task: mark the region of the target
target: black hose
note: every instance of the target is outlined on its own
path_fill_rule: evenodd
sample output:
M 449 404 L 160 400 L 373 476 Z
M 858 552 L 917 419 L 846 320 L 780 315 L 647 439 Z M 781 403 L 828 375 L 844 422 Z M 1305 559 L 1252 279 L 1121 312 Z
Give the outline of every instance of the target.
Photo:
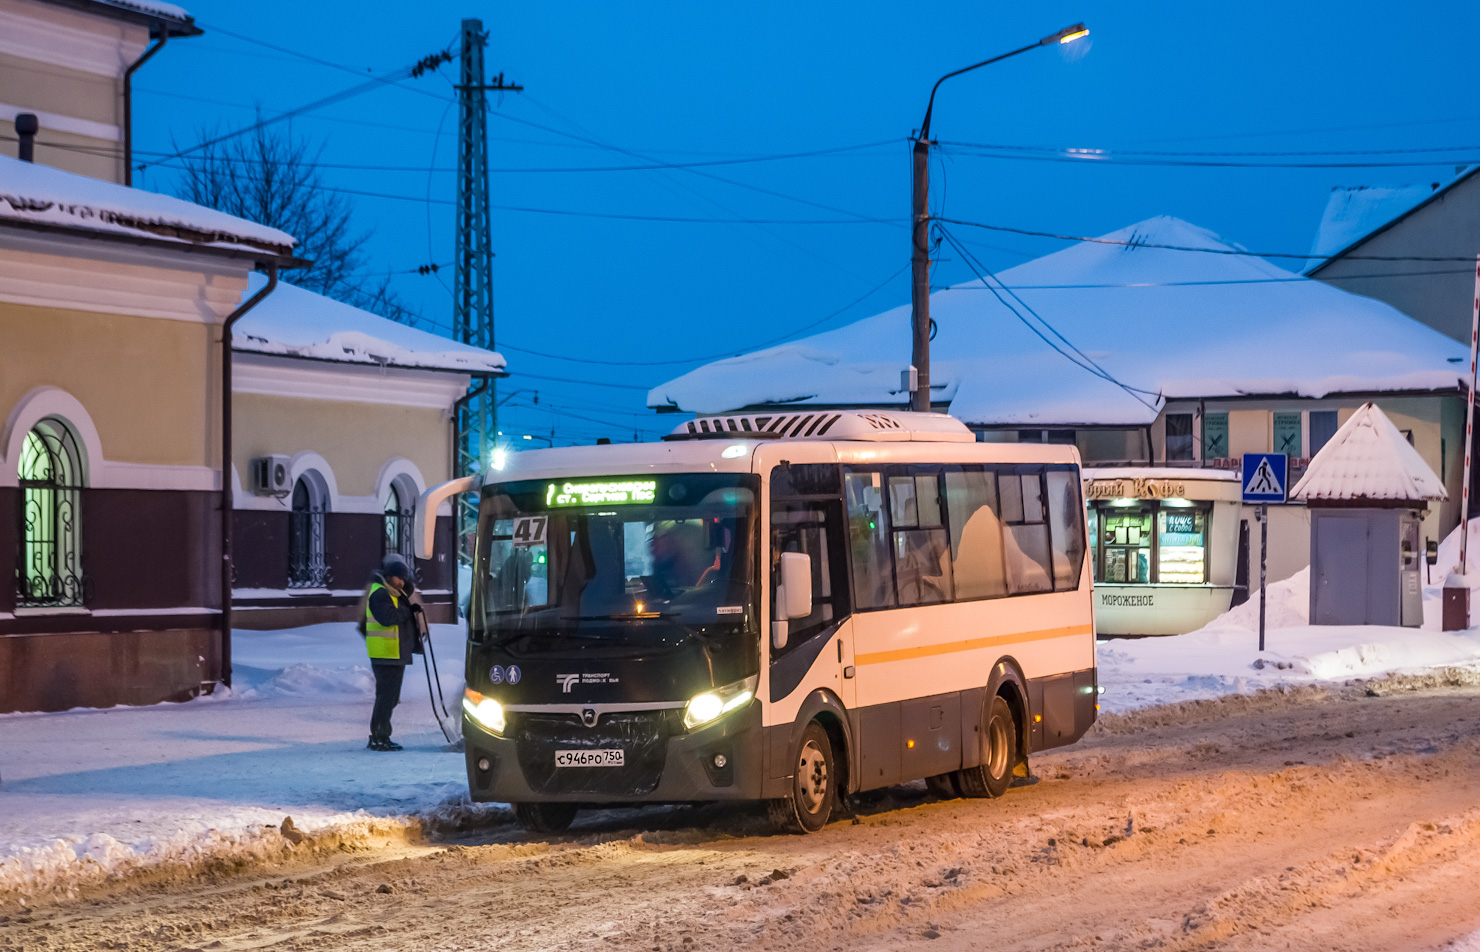
M 446 707 L 445 700 L 440 685 L 440 671 L 437 677 L 433 679 L 433 672 L 437 667 L 434 650 L 424 612 L 418 611 L 416 615 L 418 626 L 426 652 L 423 665 L 428 685 L 429 702 L 434 716 L 445 739 L 451 744 L 457 743 L 458 738 L 449 735 L 446 725 L 451 716 Z M 439 700 L 441 704 L 442 716 L 438 716 L 438 704 Z M 435 695 L 433 687 L 435 682 Z

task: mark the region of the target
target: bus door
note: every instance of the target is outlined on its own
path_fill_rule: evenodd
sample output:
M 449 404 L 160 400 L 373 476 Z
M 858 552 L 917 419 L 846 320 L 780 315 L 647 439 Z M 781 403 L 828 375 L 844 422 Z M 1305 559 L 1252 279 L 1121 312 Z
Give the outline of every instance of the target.
M 775 705 L 778 719 L 794 716 L 803 698 L 818 688 L 833 692 L 850 711 L 855 701 L 842 504 L 838 467 L 834 464 L 796 464 L 777 466 L 771 480 L 769 572 L 774 617 L 783 553 L 799 553 L 808 556 L 812 581 L 812 611 L 805 617 L 786 619 L 773 618 L 770 625 L 770 702 Z

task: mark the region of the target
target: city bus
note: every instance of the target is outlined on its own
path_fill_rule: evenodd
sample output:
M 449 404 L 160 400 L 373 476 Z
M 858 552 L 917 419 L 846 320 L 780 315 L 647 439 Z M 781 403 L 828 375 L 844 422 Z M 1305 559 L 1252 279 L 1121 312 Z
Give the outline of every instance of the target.
M 543 834 L 564 830 L 583 806 L 761 800 L 778 828 L 799 833 L 820 830 L 850 794 L 922 779 L 939 795 L 1001 797 L 1031 753 L 1074 742 L 1095 722 L 1097 691 L 1090 569 L 1077 449 L 1068 445 L 978 442 L 962 423 L 941 413 L 828 411 L 707 416 L 684 423 L 660 442 L 544 449 L 511 454 L 501 467 L 427 491 L 417 511 L 420 554 L 430 553 L 437 511 L 454 495 L 478 492 L 478 519 L 469 607 L 463 727 L 470 798 L 511 804 L 521 826 Z

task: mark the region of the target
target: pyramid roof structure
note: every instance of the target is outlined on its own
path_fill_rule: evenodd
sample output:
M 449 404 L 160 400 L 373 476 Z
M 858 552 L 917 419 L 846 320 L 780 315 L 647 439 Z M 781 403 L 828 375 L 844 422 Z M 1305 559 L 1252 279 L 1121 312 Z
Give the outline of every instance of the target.
M 1466 347 L 1381 302 L 1284 270 L 1205 229 L 1165 215 L 1150 219 L 1000 272 L 993 283 L 975 279 L 931 294 L 931 312 L 938 331 L 932 346 L 932 399 L 967 424 L 985 426 L 1145 426 L 1157 418 L 1166 400 L 1262 395 L 1326 396 L 1332 393 L 1457 390 L 1469 356 Z M 905 304 L 834 330 L 701 366 L 649 391 L 649 407 L 712 414 L 747 407 L 901 406 L 900 373 L 911 361 L 911 313 Z
M 1375 403 L 1369 402 L 1360 407 L 1313 458 L 1304 475 L 1291 493 L 1291 498 L 1303 501 L 1352 501 L 1367 500 L 1389 502 L 1410 501 L 1415 503 L 1448 498 L 1443 483 L 1401 432 Z

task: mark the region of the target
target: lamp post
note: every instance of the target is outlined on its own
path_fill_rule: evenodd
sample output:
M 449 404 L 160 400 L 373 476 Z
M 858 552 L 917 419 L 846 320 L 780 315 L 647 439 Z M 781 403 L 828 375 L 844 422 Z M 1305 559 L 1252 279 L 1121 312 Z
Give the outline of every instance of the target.
M 916 378 L 905 383 L 913 386 L 910 396 L 910 409 L 927 413 L 930 409 L 930 345 L 929 272 L 928 151 L 931 144 L 930 129 L 934 98 L 941 84 L 948 79 L 1040 47 L 1071 42 L 1088 35 L 1088 29 L 1080 22 L 1029 45 L 945 74 L 933 86 L 921 126 L 913 141 L 912 239 L 912 362 Z

